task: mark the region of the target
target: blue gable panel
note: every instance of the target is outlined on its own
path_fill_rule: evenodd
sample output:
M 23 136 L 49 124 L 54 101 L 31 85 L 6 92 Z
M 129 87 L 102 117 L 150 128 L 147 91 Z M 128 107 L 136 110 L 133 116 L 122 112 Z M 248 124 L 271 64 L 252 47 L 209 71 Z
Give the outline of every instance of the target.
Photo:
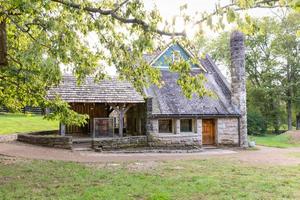
M 173 54 L 174 50 L 175 52 L 179 52 L 181 57 L 182 58 L 186 60 L 187 60 L 191 59 L 190 55 L 179 45 L 177 44 L 173 44 L 154 62 L 153 66 L 162 67 L 168 67 L 169 65 L 167 61 L 167 59 L 172 59 Z M 191 68 L 197 68 L 198 66 L 194 64 L 192 64 Z

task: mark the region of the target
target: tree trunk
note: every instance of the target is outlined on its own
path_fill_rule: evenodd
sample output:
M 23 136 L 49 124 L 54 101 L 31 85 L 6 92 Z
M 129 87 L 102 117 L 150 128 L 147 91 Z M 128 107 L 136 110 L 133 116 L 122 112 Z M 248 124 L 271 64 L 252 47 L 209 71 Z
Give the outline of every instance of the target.
M 292 96 L 291 79 L 291 68 L 290 61 L 288 58 L 287 63 L 287 74 L 286 72 L 287 78 L 287 87 L 286 94 L 287 98 L 286 103 L 287 114 L 287 118 L 288 130 L 292 130 Z
M 278 113 L 275 114 L 275 119 L 273 123 L 275 134 L 279 134 L 280 126 L 280 117 Z
M 292 102 L 289 96 L 289 99 L 287 101 L 287 114 L 288 126 L 288 130 L 292 130 Z
M 3 21 L 0 22 L 0 67 L 5 66 L 8 64 L 7 57 L 7 40 L 6 27 L 6 23 L 4 18 Z

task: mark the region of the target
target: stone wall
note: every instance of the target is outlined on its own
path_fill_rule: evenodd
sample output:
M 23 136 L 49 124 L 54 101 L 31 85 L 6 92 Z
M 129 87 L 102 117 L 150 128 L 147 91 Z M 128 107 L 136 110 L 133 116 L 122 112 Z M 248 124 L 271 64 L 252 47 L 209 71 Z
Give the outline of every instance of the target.
M 109 150 L 113 150 L 125 148 L 129 148 L 144 147 L 148 146 L 147 137 L 148 136 L 145 135 L 141 136 L 136 136 L 124 137 L 106 138 L 95 138 L 93 142 L 93 148 L 96 149 Z
M 238 122 L 238 118 L 220 118 L 218 119 L 217 120 L 216 130 L 217 144 L 220 145 L 230 145 L 235 146 L 239 145 L 239 137 Z
M 23 142 L 31 144 L 43 146 L 50 147 L 66 149 L 72 149 L 72 137 L 70 136 L 64 136 L 48 134 L 44 132 L 35 132 L 37 133 L 22 134 L 18 134 L 17 140 L 21 142 Z
M 172 147 L 177 148 L 182 148 L 201 147 L 202 145 L 202 120 L 200 119 L 194 119 L 193 123 L 194 127 L 194 129 L 193 127 L 195 133 L 181 133 L 180 130 L 180 120 L 179 118 L 175 118 L 174 120 L 173 118 L 173 133 L 159 133 L 159 126 L 158 119 L 149 119 L 149 123 L 151 128 L 148 132 L 148 140 L 149 146 L 154 147 L 164 147 L 168 148 Z
M 148 143 L 150 147 L 163 147 L 170 148 L 168 147 L 184 148 L 188 148 L 201 147 L 202 145 L 202 136 L 195 133 L 182 133 L 180 134 L 153 134 L 149 135 L 148 139 Z
M 17 134 L 10 134 L 8 135 L 0 135 L 0 142 L 9 142 L 13 141 L 17 139 Z

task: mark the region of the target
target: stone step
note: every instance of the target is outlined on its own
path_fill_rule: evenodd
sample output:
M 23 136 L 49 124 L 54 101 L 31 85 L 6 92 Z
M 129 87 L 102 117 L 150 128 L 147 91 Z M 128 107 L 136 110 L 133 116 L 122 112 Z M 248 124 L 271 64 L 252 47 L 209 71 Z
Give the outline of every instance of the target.
M 92 148 L 88 147 L 76 147 L 74 148 L 73 146 L 72 150 L 75 151 L 94 151 Z

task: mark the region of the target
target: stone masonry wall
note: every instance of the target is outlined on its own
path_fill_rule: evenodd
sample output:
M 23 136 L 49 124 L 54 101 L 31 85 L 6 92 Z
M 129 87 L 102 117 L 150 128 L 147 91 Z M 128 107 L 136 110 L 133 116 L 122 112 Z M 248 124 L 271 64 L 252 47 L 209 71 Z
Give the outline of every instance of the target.
M 17 140 L 17 134 L 10 134 L 6 135 L 0 135 L 0 143 L 3 142 L 10 142 L 16 140 Z
M 46 135 L 28 134 L 18 134 L 18 136 L 17 140 L 23 142 L 42 146 L 59 148 L 66 149 L 72 149 L 72 137 L 70 136 L 51 135 Z
M 235 146 L 239 145 L 239 141 L 238 122 L 238 118 L 220 118 L 218 119 L 217 120 L 217 129 L 216 133 L 217 139 L 217 143 L 220 145 L 230 145 Z
M 147 140 L 147 136 L 143 135 L 144 136 L 136 136 L 124 137 L 106 138 L 95 138 L 93 142 L 93 148 L 96 149 L 109 150 L 113 150 L 125 148 L 145 147 L 148 146 Z
M 163 147 L 167 148 L 172 147 L 181 148 L 200 147 L 202 146 L 202 138 L 197 134 L 191 133 L 185 134 L 181 133 L 183 134 L 152 134 L 148 136 L 148 143 L 150 147 Z
M 243 148 L 248 146 L 247 137 L 247 123 L 246 92 L 246 87 L 245 64 L 245 52 L 244 37 L 243 33 L 238 31 L 234 31 L 231 35 L 230 41 L 231 57 L 231 85 L 232 97 L 231 99 L 233 104 L 239 108 L 241 117 L 240 118 L 240 144 Z
M 175 123 L 173 124 L 174 128 L 174 133 L 167 134 L 165 133 L 159 133 L 158 128 L 159 130 L 158 123 L 158 119 L 150 119 L 150 123 L 152 128 L 151 132 L 148 133 L 148 140 L 149 146 L 154 147 L 176 148 L 186 148 L 201 147 L 202 145 L 202 120 L 200 119 L 195 119 L 195 133 L 181 133 L 180 130 L 180 121 L 179 119 L 175 119 Z

